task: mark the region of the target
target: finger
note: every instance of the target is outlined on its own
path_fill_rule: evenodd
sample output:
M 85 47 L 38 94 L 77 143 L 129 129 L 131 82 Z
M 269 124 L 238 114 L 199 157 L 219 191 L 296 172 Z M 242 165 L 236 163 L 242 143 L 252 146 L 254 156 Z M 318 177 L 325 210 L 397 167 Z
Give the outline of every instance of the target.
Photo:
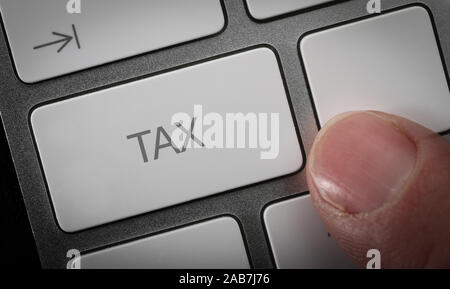
M 402 118 L 378 112 L 355 112 L 339 116 L 329 122 L 319 133 L 311 150 L 308 162 L 307 176 L 312 198 L 324 222 L 332 235 L 349 256 L 362 266 L 367 262 L 366 253 L 369 249 L 378 249 L 381 253 L 381 265 L 385 268 L 404 268 L 450 267 L 450 143 L 435 133 L 417 124 Z

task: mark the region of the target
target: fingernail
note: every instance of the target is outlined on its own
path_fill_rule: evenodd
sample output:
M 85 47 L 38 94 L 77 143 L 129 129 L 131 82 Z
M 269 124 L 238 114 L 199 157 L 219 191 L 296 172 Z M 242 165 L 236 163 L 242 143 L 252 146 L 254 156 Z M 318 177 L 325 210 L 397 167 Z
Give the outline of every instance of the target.
M 389 120 L 382 115 L 370 112 L 364 112 L 347 115 L 334 120 L 322 129 L 318 136 L 311 152 L 309 168 L 315 186 L 324 199 L 339 209 L 349 213 L 359 213 L 370 212 L 381 207 L 393 199 L 401 190 L 414 169 L 417 153 L 416 145 Z

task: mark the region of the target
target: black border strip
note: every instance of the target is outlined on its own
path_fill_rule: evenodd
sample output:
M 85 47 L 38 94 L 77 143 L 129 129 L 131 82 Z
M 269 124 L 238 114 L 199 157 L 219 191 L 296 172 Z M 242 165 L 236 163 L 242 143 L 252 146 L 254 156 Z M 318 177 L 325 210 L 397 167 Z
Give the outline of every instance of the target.
M 27 255 L 27 257 L 33 267 L 37 266 L 41 267 L 42 263 L 37 249 L 37 245 L 34 239 L 34 233 L 32 229 L 30 217 L 24 199 L 24 195 L 21 193 L 22 187 L 18 179 L 17 170 L 13 158 L 12 151 L 3 117 L 0 110 L 0 157 L 3 167 L 0 188 L 6 188 L 6 191 L 0 191 L 0 195 L 6 193 L 13 195 L 9 201 L 2 204 L 0 209 L 4 209 L 9 203 L 15 206 L 6 208 L 2 213 L 2 218 L 4 213 L 9 215 L 13 213 L 10 219 L 5 221 L 15 221 L 14 224 L 5 224 L 3 218 L 2 225 L 5 235 L 12 233 L 13 236 L 23 236 L 19 244 L 15 243 L 13 245 L 10 241 L 14 241 L 15 238 L 9 240 L 1 246 L 2 249 L 24 250 Z M 24 254 L 20 254 L 13 257 L 16 261 L 12 262 L 12 266 L 19 265 L 17 257 Z M 12 261 L 8 252 L 5 260 Z M 12 246 L 6 246 L 9 241 Z M 26 244 L 26 248 L 19 247 Z
M 28 123 L 30 132 L 39 164 L 43 180 L 46 188 L 48 201 L 50 202 L 55 223 L 59 230 L 70 235 L 78 234 L 82 232 L 110 225 L 134 218 L 179 206 L 185 205 L 218 195 L 234 192 L 254 186 L 263 184 L 272 181 L 295 175 L 302 171 L 306 165 L 306 158 L 305 151 L 298 126 L 283 70 L 281 65 L 281 61 L 278 53 L 274 47 L 268 44 L 260 44 L 233 51 L 223 54 L 214 56 L 156 72 L 121 81 L 74 94 L 59 98 L 46 101 L 34 106 L 29 110 L 28 117 Z M 174 71 L 230 56 L 253 50 L 259 48 L 269 48 L 275 55 L 286 95 L 288 104 L 291 114 L 292 119 L 297 136 L 302 157 L 302 163 L 299 169 L 291 173 L 283 175 L 235 188 L 230 190 L 218 192 L 210 195 L 179 203 L 158 209 L 145 212 L 123 218 L 105 223 L 100 224 L 72 232 L 65 231 L 60 225 L 57 220 L 55 208 L 53 202 L 39 151 L 34 132 L 32 128 L 31 117 L 33 111 L 40 107 L 80 96 L 89 94 L 98 91 L 144 79 Z
M 436 43 L 438 48 L 443 67 L 447 82 L 447 86 L 450 93 L 450 82 L 449 73 L 445 61 L 444 55 L 441 44 L 440 44 L 438 32 L 436 26 L 431 9 L 423 3 L 416 2 L 405 5 L 385 10 L 380 14 L 372 14 L 349 20 L 340 22 L 313 30 L 307 32 L 300 36 L 299 40 L 297 42 L 297 51 L 299 56 L 302 69 L 309 96 L 313 109 L 313 111 L 317 127 L 320 131 L 321 127 L 316 106 L 313 96 L 303 56 L 300 45 L 302 40 L 306 37 L 312 34 L 330 29 L 349 24 L 372 18 L 391 13 L 405 9 L 413 7 L 420 7 L 424 8 L 427 12 L 429 16 L 430 20 L 435 36 Z M 448 133 L 450 133 L 450 129 L 438 133 L 443 136 Z
M 8 49 L 11 64 L 17 80 L 26 85 L 34 85 L 42 83 L 48 81 L 60 79 L 66 76 L 74 75 L 78 73 L 92 70 L 104 66 L 114 64 L 134 58 L 149 54 L 156 53 L 165 50 L 190 44 L 199 41 L 215 37 L 221 34 L 225 31 L 228 26 L 228 15 L 225 7 L 224 0 L 219 0 L 222 10 L 224 18 L 224 24 L 221 30 L 215 33 L 201 37 L 167 46 L 164 47 L 135 54 L 125 57 L 83 68 L 74 71 L 61 74 L 33 82 L 26 82 L 22 80 L 18 73 L 11 47 L 8 37 L 5 23 L 0 12 L 0 25 L 3 31 L 4 38 Z

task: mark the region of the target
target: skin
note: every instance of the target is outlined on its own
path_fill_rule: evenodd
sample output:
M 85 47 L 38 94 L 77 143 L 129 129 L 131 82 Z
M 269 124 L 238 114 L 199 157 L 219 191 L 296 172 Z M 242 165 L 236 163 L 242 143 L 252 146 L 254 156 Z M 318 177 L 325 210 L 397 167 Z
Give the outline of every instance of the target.
M 307 179 L 313 201 L 323 221 L 333 237 L 347 254 L 360 266 L 365 268 L 367 261 L 366 253 L 370 249 L 378 249 L 381 253 L 381 268 L 450 268 L 450 142 L 419 124 L 400 117 L 379 112 L 350 112 L 336 117 L 323 127 L 316 138 L 308 158 L 307 169 Z

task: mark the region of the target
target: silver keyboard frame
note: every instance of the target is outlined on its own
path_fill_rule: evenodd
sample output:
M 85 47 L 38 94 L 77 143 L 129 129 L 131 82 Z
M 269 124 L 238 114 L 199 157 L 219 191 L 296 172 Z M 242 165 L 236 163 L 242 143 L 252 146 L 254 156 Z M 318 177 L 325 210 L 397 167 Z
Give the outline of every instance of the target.
M 33 84 L 26 84 L 20 81 L 15 71 L 3 27 L 0 36 L 0 112 L 10 148 L 41 263 L 44 268 L 65 268 L 67 262 L 66 251 L 74 248 L 84 252 L 92 251 L 223 215 L 233 216 L 240 224 L 252 268 L 274 268 L 274 262 L 262 220 L 262 210 L 270 203 L 306 193 L 308 189 L 304 169 L 294 174 L 226 192 L 74 233 L 65 233 L 57 226 L 29 123 L 29 115 L 32 108 L 43 103 L 83 94 L 90 90 L 99 89 L 177 68 L 263 44 L 269 45 L 277 51 L 304 152 L 308 154 L 318 128 L 306 78 L 302 66 L 297 43 L 302 35 L 315 30 L 368 16 L 366 10 L 367 0 L 351 0 L 334 2 L 264 21 L 255 21 L 250 16 L 244 0 L 222 0 L 226 15 L 226 27 L 220 34 L 136 56 Z M 410 5 L 414 3 L 427 6 L 432 14 L 448 78 L 450 58 L 450 0 L 426 0 L 420 1 L 398 0 L 382 0 L 384 11 Z

